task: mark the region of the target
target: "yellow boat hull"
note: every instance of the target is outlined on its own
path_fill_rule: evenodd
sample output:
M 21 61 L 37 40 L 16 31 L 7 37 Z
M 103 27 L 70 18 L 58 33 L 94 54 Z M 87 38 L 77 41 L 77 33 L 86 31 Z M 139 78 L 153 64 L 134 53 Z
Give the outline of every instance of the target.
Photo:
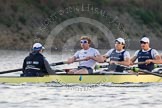
M 141 83 L 141 82 L 145 83 L 150 82 L 155 83 L 153 82 L 158 83 L 162 82 L 162 77 L 160 77 L 152 75 L 47 75 L 49 76 L 41 77 L 13 77 L 1 76 L 0 79 L 0 83 L 18 83 L 16 84 L 24 83 L 42 83 L 53 82 L 65 84 L 68 83 L 86 83 L 90 84 L 103 83 L 110 83 L 108 82 L 115 83 Z

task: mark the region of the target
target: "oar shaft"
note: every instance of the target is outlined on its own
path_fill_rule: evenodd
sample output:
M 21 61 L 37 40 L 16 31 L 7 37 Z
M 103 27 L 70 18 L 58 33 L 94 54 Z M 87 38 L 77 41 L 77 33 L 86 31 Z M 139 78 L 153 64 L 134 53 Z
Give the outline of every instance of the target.
M 138 63 L 138 65 L 142 64 L 146 64 L 146 62 L 137 62 L 132 64 L 137 65 Z
M 54 63 L 50 64 L 50 66 L 54 66 L 59 65 L 66 64 L 66 62 L 56 62 L 58 63 Z
M 78 59 L 73 62 L 75 62 L 86 61 L 86 59 Z
M 50 66 L 54 66 L 59 65 L 68 64 L 68 61 L 62 61 L 64 62 L 59 62 L 50 64 Z M 78 59 L 73 62 L 76 62 L 85 61 L 87 59 Z
M 0 74 L 3 74 L 15 72 L 22 71 L 22 68 L 18 68 L 20 69 L 16 69 L 5 71 L 0 72 Z M 59 62 L 50 64 L 50 66 L 53 66 L 67 64 L 69 62 L 66 61 L 62 61 L 64 62 Z M 75 60 L 74 62 L 85 61 L 87 59 L 77 59 L 79 60 Z
M 14 72 L 22 71 L 22 68 L 18 69 L 15 69 L 6 71 L 0 72 L 0 74 L 2 74 Z
M 139 71 L 149 74 L 151 74 L 157 76 L 162 77 L 162 75 L 157 73 L 152 72 L 145 70 L 139 69 Z

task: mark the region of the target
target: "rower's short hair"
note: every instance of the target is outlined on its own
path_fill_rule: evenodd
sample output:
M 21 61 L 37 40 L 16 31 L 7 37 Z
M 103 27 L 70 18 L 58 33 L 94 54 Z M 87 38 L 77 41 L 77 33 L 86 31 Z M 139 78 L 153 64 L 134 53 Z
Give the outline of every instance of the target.
M 88 44 L 91 44 L 91 40 L 90 37 L 86 36 L 81 36 L 80 40 L 88 40 Z

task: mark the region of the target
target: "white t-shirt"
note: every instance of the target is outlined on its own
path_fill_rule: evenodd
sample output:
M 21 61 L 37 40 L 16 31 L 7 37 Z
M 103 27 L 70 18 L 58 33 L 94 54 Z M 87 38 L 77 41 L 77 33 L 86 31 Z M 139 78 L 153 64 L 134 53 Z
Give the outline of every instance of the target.
M 149 52 L 147 51 L 151 50 L 151 54 L 153 58 L 153 59 L 158 55 L 160 54 L 156 51 L 158 50 L 152 49 L 152 51 L 150 47 L 149 50 L 144 51 L 146 50 L 142 50 L 142 52 Z M 137 50 L 134 55 L 136 58 L 140 50 Z
M 81 49 L 83 50 L 78 51 L 74 54 L 74 58 L 75 57 L 78 59 L 84 59 L 86 57 L 91 56 L 95 56 L 100 55 L 99 51 L 96 49 L 90 47 L 88 50 Z M 91 59 L 87 61 L 83 61 L 79 62 L 79 66 L 84 66 L 94 68 L 94 67 L 96 63 L 96 61 L 95 61 Z
M 116 53 L 120 53 L 124 51 L 125 51 L 124 54 L 124 61 L 126 58 L 130 58 L 130 54 L 127 50 L 126 52 L 123 48 L 123 50 L 119 51 L 116 50 Z M 110 57 L 111 54 L 114 49 L 111 49 L 104 55 Z

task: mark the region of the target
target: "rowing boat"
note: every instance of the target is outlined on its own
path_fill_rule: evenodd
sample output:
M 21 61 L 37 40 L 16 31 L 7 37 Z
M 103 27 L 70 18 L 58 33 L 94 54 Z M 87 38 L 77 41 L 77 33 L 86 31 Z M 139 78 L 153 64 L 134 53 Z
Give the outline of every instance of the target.
M 0 83 L 18 83 L 16 84 L 25 83 L 48 83 L 52 82 L 65 84 L 74 83 L 84 83 L 88 84 L 105 83 L 138 83 L 149 83 L 147 82 L 155 83 L 153 82 L 158 83 L 162 82 L 162 77 L 157 76 L 149 74 L 138 74 L 140 75 L 135 74 L 123 73 L 111 73 L 107 74 L 104 75 L 102 74 L 86 75 L 69 75 L 65 74 L 49 75 L 42 77 L 28 77 L 10 76 L 0 76 Z

